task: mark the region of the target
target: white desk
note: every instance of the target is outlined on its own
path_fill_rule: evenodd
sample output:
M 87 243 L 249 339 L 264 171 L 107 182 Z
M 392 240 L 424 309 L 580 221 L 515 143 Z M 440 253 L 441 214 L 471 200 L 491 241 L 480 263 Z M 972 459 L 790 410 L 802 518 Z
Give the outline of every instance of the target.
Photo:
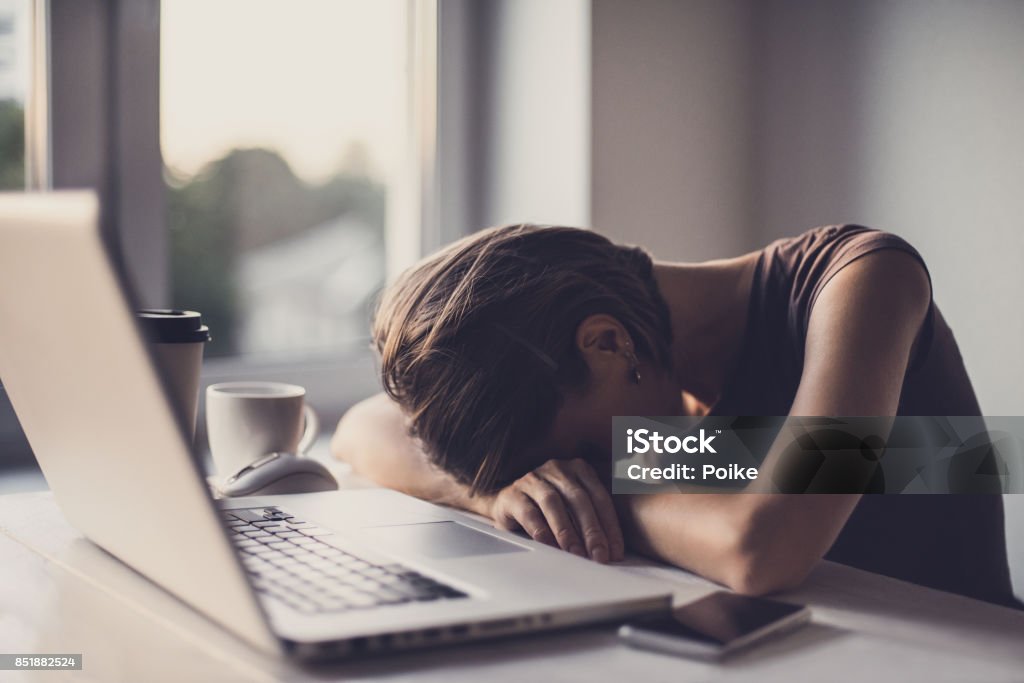
M 458 681 L 709 681 L 753 680 L 762 681 L 1024 681 L 1024 613 L 908 584 L 824 561 L 801 589 L 785 597 L 811 605 L 815 622 L 809 627 L 735 657 L 719 666 L 632 650 L 616 642 L 613 627 L 596 627 L 446 648 L 304 670 L 253 650 L 82 538 L 65 520 L 48 492 L 0 495 L 0 652 L 84 653 L 81 672 L 0 672 L 0 680 L 125 681 L 419 680 Z M 627 570 L 657 575 L 672 586 L 681 602 L 713 590 L 712 585 L 685 572 L 636 561 Z

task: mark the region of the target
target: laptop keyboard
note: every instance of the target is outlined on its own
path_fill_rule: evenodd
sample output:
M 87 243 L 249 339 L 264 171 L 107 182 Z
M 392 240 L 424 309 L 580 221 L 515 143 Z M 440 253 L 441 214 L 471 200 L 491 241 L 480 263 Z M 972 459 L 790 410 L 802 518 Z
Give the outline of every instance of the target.
M 398 564 L 376 564 L 328 543 L 332 532 L 299 519 L 277 507 L 222 510 L 222 515 L 241 554 L 241 559 L 257 592 L 273 597 L 304 613 L 335 612 L 414 602 L 468 597 L 465 593 Z

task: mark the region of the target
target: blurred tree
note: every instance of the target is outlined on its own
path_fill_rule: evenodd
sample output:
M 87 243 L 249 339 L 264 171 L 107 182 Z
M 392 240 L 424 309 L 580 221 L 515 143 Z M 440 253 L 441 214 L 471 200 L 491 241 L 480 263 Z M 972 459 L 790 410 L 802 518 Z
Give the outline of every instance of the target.
M 24 114 L 22 104 L 12 99 L 0 100 L 0 190 L 24 190 Z
M 329 179 L 322 185 L 312 190 L 312 198 L 317 208 L 318 224 L 340 215 L 347 215 L 359 219 L 367 225 L 379 231 L 383 240 L 386 206 L 386 195 L 385 188 L 377 182 L 365 176 L 357 176 L 342 172 Z
M 309 189 L 303 181 L 295 175 L 288 163 L 275 151 L 259 148 L 233 150 L 210 166 L 210 172 L 219 176 L 224 184 L 223 201 L 229 204 L 234 216 L 236 245 L 239 250 L 245 251 L 277 241 L 318 223 L 309 199 Z
M 171 247 L 172 299 L 174 307 L 200 311 L 211 331 L 212 339 L 206 353 L 211 356 L 231 354 L 236 348 L 237 297 L 232 276 L 234 259 L 233 226 L 235 218 L 228 202 L 224 201 L 226 186 L 224 177 L 207 169 L 183 185 L 169 184 L 167 200 L 167 213 Z
M 191 177 L 179 177 L 168 171 L 168 220 L 171 233 L 172 295 L 175 306 L 200 311 L 209 324 L 213 340 L 208 348 L 208 355 L 227 355 L 237 351 L 237 324 L 243 313 L 235 281 L 235 267 L 241 253 L 282 240 L 343 215 L 350 215 L 378 231 L 383 239 L 386 198 L 385 188 L 377 181 L 344 170 L 320 185 L 311 185 L 296 176 L 286 161 L 276 151 L 258 148 L 232 150 Z

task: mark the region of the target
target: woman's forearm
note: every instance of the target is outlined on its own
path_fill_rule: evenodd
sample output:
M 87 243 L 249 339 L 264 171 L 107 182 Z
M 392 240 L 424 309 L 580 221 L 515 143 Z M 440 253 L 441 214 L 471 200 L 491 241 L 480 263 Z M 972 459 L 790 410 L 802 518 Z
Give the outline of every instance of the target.
M 489 514 L 489 498 L 481 496 L 470 496 L 468 488 L 430 464 L 420 447 L 409 435 L 405 419 L 398 406 L 384 394 L 379 394 L 354 406 L 340 420 L 331 442 L 331 451 L 334 456 L 349 463 L 355 472 L 381 485 L 422 499 L 463 509 L 485 515 Z
M 647 494 L 616 497 L 616 506 L 619 510 L 627 543 L 638 552 L 692 571 L 744 594 L 762 594 L 790 588 L 802 581 L 820 556 L 806 538 L 812 535 L 798 519 L 787 518 L 787 506 L 765 504 L 761 494 L 692 494 Z
M 637 552 L 691 571 L 734 588 L 732 577 L 734 567 L 737 563 L 742 534 L 743 521 L 728 504 L 730 498 L 724 494 L 647 494 L 614 496 L 627 545 Z
M 695 572 L 744 594 L 761 594 L 785 590 L 800 584 L 822 557 L 837 535 L 833 513 L 836 506 L 852 510 L 858 499 L 857 495 L 733 493 L 648 494 L 615 496 L 627 542 L 634 550 Z

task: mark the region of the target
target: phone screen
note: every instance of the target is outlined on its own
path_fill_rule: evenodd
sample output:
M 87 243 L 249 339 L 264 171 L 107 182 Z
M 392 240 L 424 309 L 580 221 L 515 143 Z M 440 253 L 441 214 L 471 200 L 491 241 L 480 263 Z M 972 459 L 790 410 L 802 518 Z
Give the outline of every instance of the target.
M 732 641 L 759 630 L 804 609 L 802 606 L 761 598 L 753 598 L 726 592 L 717 592 L 695 602 L 677 608 L 667 616 L 650 619 L 637 624 L 637 628 L 695 641 L 718 647 L 728 646 Z

